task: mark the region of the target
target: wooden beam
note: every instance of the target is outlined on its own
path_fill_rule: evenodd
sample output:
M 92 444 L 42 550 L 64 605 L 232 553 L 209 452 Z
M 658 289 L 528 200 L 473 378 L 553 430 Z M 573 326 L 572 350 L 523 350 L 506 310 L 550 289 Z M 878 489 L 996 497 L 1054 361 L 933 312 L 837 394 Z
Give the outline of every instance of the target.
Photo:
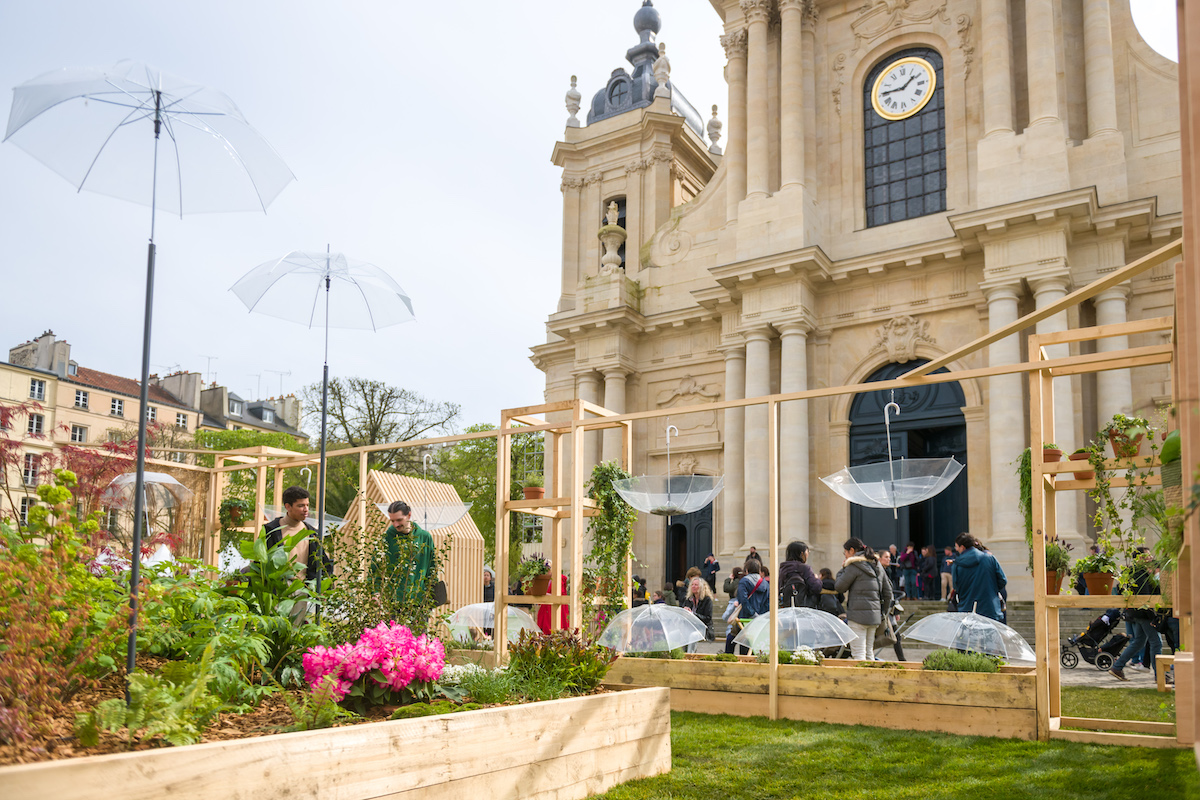
M 1133 595 L 1127 598 L 1119 593 L 1114 595 L 1069 595 L 1047 596 L 1046 601 L 1048 606 L 1056 608 L 1093 608 L 1097 609 L 1118 608 L 1145 608 L 1164 604 L 1164 598 L 1160 595 Z M 1171 602 L 1167 598 L 1166 605 Z
M 1169 330 L 1174 329 L 1174 316 L 1160 317 L 1114 324 L 1042 333 L 1036 334 L 1042 346 L 1093 340 L 1133 334 Z
M 772 719 L 779 719 L 779 664 L 778 660 L 779 568 L 781 561 L 779 553 L 779 405 L 775 400 L 768 403 L 767 424 L 768 488 L 768 516 L 769 558 L 770 568 L 775 572 L 772 576 L 774 583 L 769 585 L 769 658 L 768 662 L 769 682 L 768 717 Z
M 1171 723 L 1129 720 L 1119 720 L 1091 718 L 1061 717 L 1059 721 L 1059 729 L 1069 727 L 1090 730 L 1102 730 L 1175 736 L 1175 724 Z
M 1050 730 L 1050 740 L 1061 740 L 1092 744 L 1145 747 L 1149 748 L 1168 749 L 1184 748 L 1186 745 L 1181 744 L 1173 737 L 1148 735 L 1144 734 L 1114 733 L 1099 731 L 1087 731 L 1065 730 Z
M 1176 240 L 1065 296 L 1059 300 L 974 340 L 905 374 L 902 378 L 913 378 L 931 373 L 1013 334 L 1034 326 L 1038 322 L 1051 317 L 1174 258 L 1181 256 L 1183 251 L 1182 240 Z

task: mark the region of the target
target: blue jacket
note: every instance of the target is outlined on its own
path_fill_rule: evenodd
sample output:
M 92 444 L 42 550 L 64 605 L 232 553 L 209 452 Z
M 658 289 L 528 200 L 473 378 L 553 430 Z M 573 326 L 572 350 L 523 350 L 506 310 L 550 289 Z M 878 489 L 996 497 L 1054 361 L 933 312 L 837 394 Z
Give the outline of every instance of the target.
M 749 619 L 769 611 L 770 603 L 770 581 L 764 578 L 755 592 L 755 588 L 762 576 L 758 574 L 746 574 L 739 582 L 737 590 L 737 600 L 740 605 L 737 616 L 742 619 Z
M 958 611 L 963 612 L 973 612 L 997 620 L 1001 619 L 1000 593 L 1007 583 L 1006 576 L 997 560 L 991 555 L 974 548 L 969 548 L 956 556 L 952 569 L 952 581 L 958 597 Z

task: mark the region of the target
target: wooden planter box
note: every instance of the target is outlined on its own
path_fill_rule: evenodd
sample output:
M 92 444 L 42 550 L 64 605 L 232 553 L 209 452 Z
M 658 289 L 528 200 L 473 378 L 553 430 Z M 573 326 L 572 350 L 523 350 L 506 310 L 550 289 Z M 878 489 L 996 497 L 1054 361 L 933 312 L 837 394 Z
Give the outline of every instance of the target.
M 40 763 L 0 769 L 4 800 L 95 798 L 99 794 L 115 794 L 125 800 L 195 800 L 221 797 L 272 800 L 304 797 L 337 799 L 466 797 L 509 798 L 584 798 L 629 780 L 659 774 L 671 770 L 669 693 L 662 689 L 647 689 L 324 730 Z
M 779 717 L 790 719 L 1034 740 L 1038 731 L 1035 705 L 1036 675 L 1032 668 L 1004 667 L 999 674 L 923 671 L 918 663 L 909 663 L 900 668 L 877 669 L 856 667 L 857 661 L 827 660 L 823 666 L 779 665 Z M 769 664 L 630 658 L 618 658 L 605 679 L 611 686 L 662 686 L 671 688 L 672 710 L 745 716 L 767 716 L 769 711 Z

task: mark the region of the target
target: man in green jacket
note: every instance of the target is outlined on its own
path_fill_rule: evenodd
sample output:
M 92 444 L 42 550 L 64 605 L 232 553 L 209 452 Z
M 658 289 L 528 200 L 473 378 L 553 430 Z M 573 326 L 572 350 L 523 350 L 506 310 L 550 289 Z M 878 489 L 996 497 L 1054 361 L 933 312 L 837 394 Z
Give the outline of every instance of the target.
M 384 533 L 385 556 L 388 569 L 395 577 L 396 602 L 402 605 L 409 601 L 421 602 L 429 588 L 433 568 L 434 554 L 434 543 L 431 534 L 411 520 L 411 508 L 406 502 L 398 500 L 388 505 L 388 517 L 391 524 Z M 402 562 L 407 562 L 406 568 Z

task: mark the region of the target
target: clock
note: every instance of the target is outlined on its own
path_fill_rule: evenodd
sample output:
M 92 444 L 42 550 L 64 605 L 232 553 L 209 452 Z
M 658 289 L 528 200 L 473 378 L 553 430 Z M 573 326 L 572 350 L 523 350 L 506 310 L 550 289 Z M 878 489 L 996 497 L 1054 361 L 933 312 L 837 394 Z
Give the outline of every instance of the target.
M 923 58 L 912 56 L 899 59 L 888 65 L 876 80 L 871 93 L 872 105 L 877 114 L 887 120 L 901 120 L 916 114 L 928 103 L 936 87 L 936 74 L 932 65 Z

